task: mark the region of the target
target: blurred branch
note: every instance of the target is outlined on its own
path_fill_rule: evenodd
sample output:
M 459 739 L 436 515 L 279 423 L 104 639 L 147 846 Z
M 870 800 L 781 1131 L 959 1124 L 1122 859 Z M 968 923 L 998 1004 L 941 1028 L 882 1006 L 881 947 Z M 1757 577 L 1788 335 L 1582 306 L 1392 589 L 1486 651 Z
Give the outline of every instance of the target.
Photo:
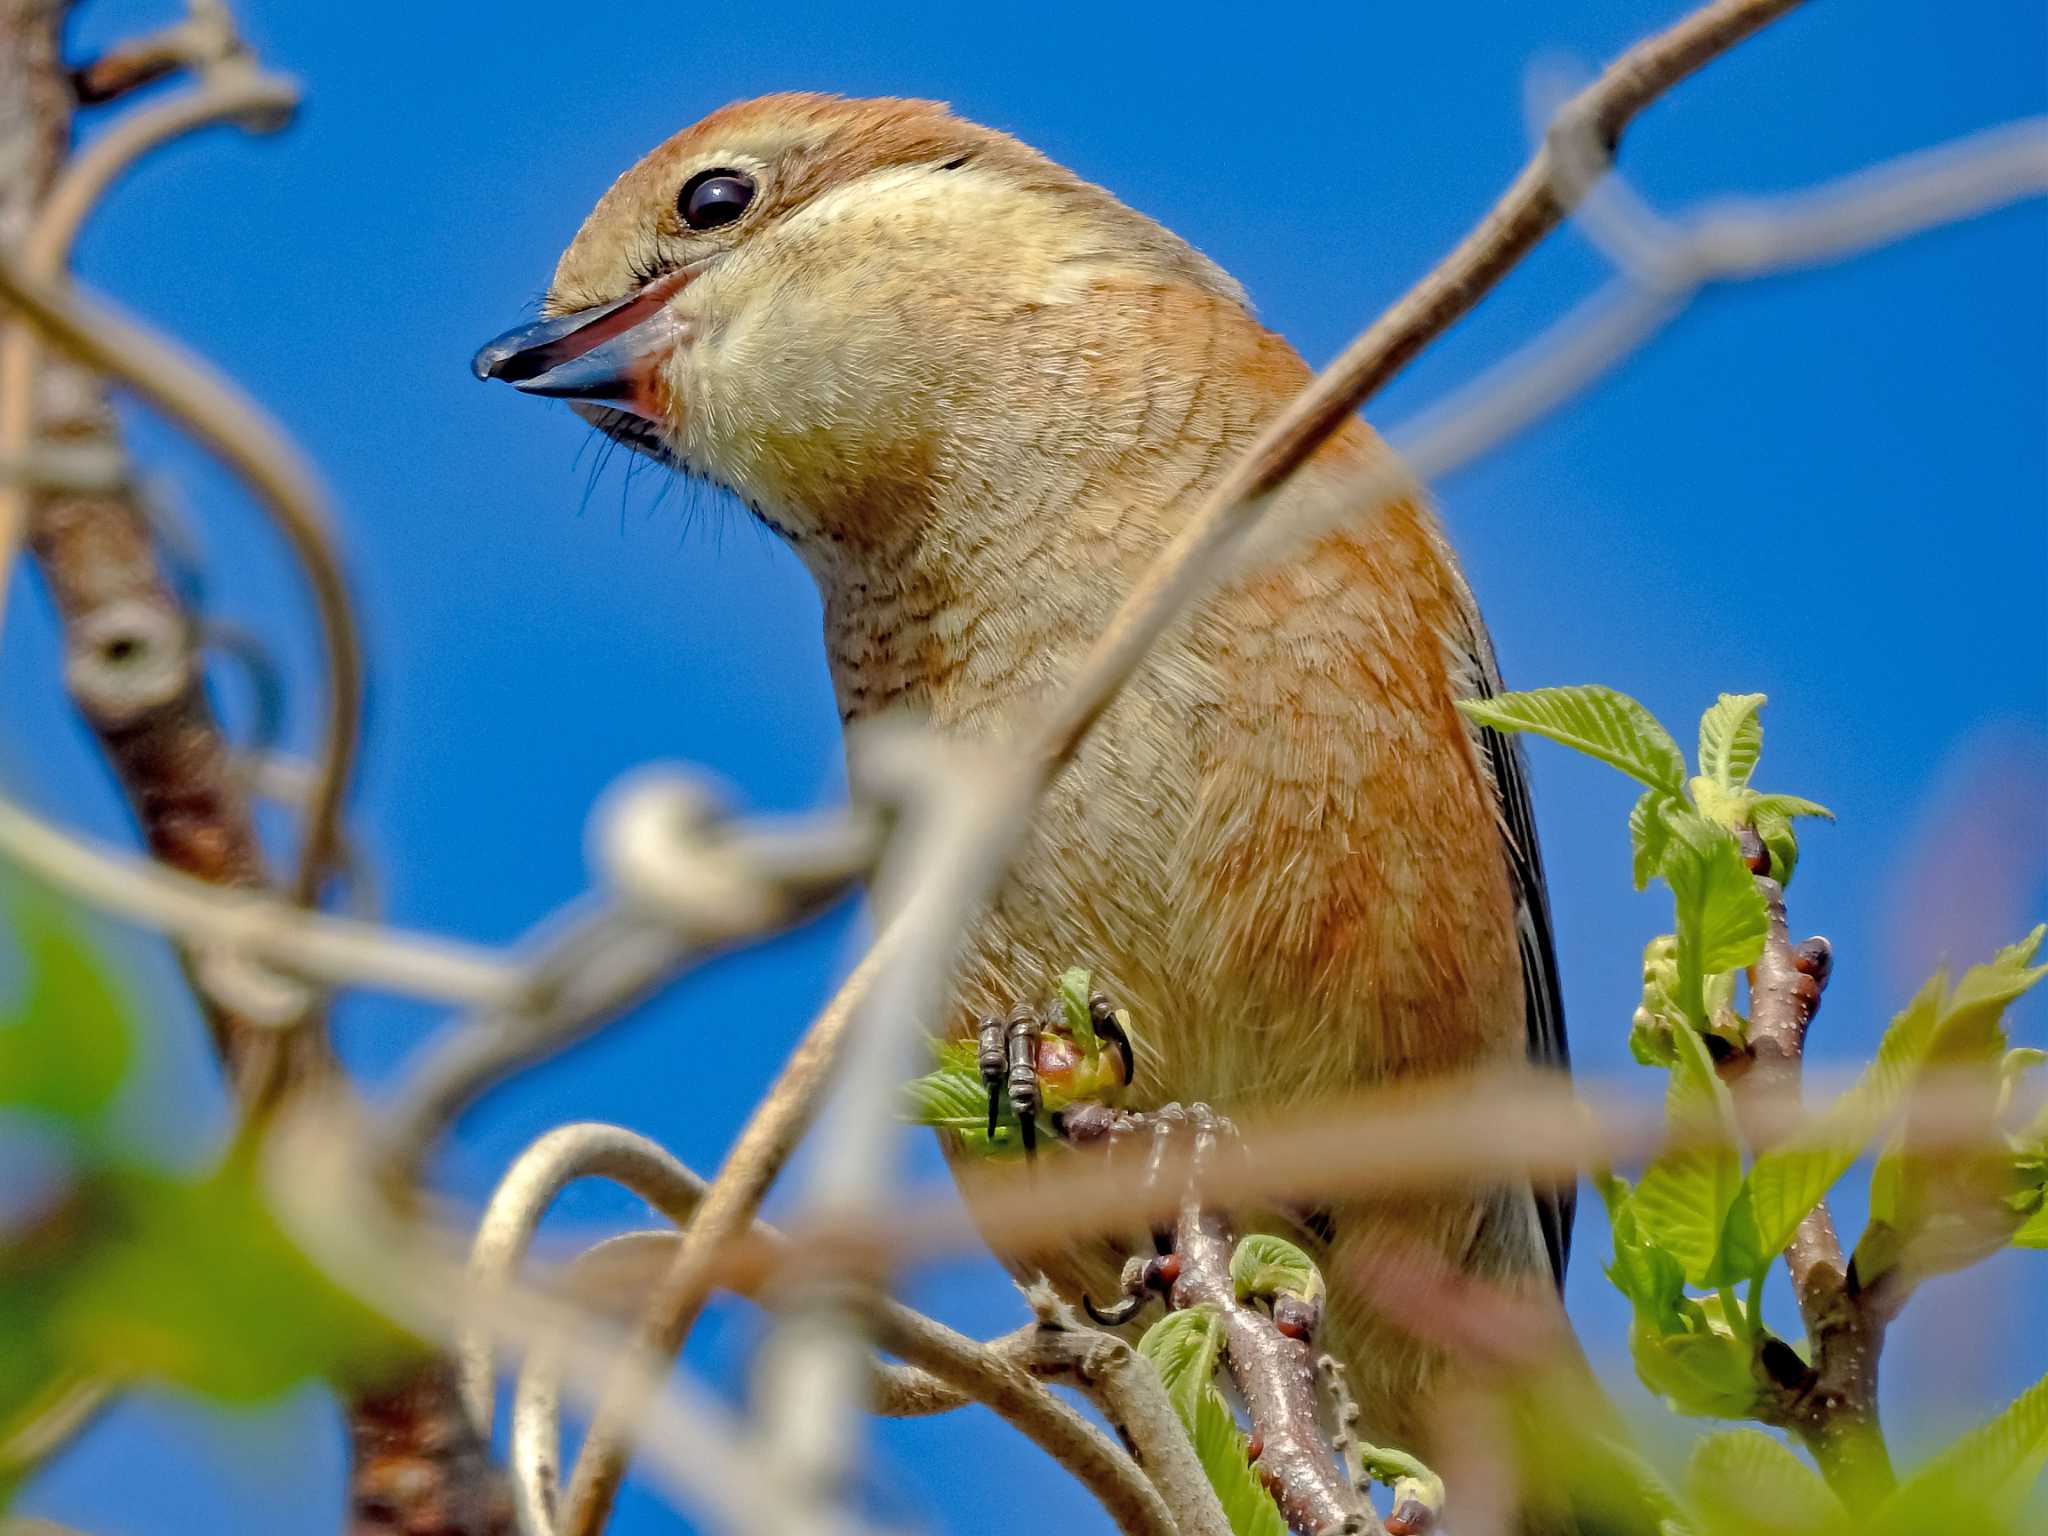
M 153 862 L 124 856 L 53 827 L 0 795 L 0 857 L 103 912 L 136 922 L 175 938 L 192 950 L 251 959 L 308 981 L 396 991 L 411 996 L 480 1004 L 500 1004 L 521 990 L 522 969 L 496 953 L 452 940 L 414 936 L 386 927 L 301 909 L 255 889 L 225 889 Z
M 265 413 L 230 383 L 174 344 L 33 273 L 16 258 L 0 255 L 0 297 L 74 357 L 134 388 L 222 459 L 250 487 L 260 505 L 270 512 L 301 563 L 316 602 L 329 673 L 319 770 L 293 885 L 294 900 L 310 905 L 333 858 L 359 731 L 362 683 L 360 643 L 333 536 L 325 496 L 299 454 Z M 163 642 L 154 634 L 101 640 L 108 669 L 136 670 L 138 651 L 154 652 Z M 53 553 L 33 528 L 30 534 L 48 569 Z M 179 640 L 189 653 L 189 636 Z
M 310 905 L 333 849 L 358 723 L 360 669 L 355 632 L 316 485 L 284 439 L 228 387 L 140 329 L 104 318 L 71 297 L 63 276 L 72 242 L 91 209 L 128 163 L 169 138 L 221 118 L 274 127 L 297 98 L 288 82 L 260 74 L 242 54 L 223 4 L 194 0 L 180 47 L 202 76 L 194 90 L 121 120 L 68 162 L 72 103 L 58 42 L 67 7 L 61 0 L 0 0 L 0 297 L 19 313 L 0 332 L 0 461 L 35 464 L 80 455 L 109 468 L 105 488 L 0 482 L 0 601 L 24 530 L 65 627 L 67 688 L 100 740 L 155 856 L 185 876 L 217 886 L 261 887 L 265 866 L 246 795 L 204 693 L 194 622 L 163 573 L 147 518 L 120 468 L 124 458 L 99 371 L 127 381 L 224 456 L 275 512 L 307 567 L 324 629 L 330 676 L 322 764 L 294 889 Z M 350 1406 L 357 1459 L 350 1486 L 356 1531 L 438 1528 L 485 1536 L 507 1529 L 507 1507 L 482 1450 L 435 1402 L 453 1402 L 435 1364 L 392 1393 L 361 1394 Z M 316 1009 L 296 1006 L 287 1030 L 226 1000 L 207 978 L 207 960 L 183 956 L 240 1099 L 251 1112 L 334 1071 Z M 63 353 L 40 361 L 33 326 Z M 151 71 L 124 66 L 128 84 Z
M 970 1400 L 986 1404 L 1073 1473 L 1126 1531 L 1158 1536 L 1203 1529 L 1180 1524 L 1139 1466 L 1033 1378 L 1033 1370 L 1062 1373 L 1080 1368 L 1072 1345 L 1034 1347 L 1041 1329 L 1027 1329 L 991 1344 L 980 1343 L 898 1303 L 882 1300 L 873 1311 L 880 1343 L 919 1371 L 922 1381 L 866 1362 L 864 1368 L 883 1392 L 915 1391 L 929 1412 Z M 509 1168 L 492 1195 L 471 1252 L 464 1324 L 457 1343 L 464 1401 L 483 1433 L 489 1431 L 496 1366 L 492 1327 L 547 1208 L 570 1182 L 597 1176 L 621 1183 L 684 1228 L 696 1212 L 706 1187 L 698 1176 L 653 1142 L 616 1126 L 581 1124 L 558 1128 L 531 1145 Z M 531 1352 L 516 1389 L 511 1448 L 523 1523 L 544 1533 L 555 1529 L 555 1467 L 559 1453 L 558 1351 Z M 639 1234 L 609 1240 L 580 1256 L 570 1268 L 568 1290 L 622 1309 L 658 1276 L 678 1241 L 675 1233 Z M 1125 1406 L 1125 1417 L 1141 1417 L 1134 1388 L 1120 1380 L 1112 1399 Z M 752 1229 L 764 1243 L 781 1247 L 787 1240 L 758 1221 Z M 1193 1454 L 1169 1413 L 1166 1420 L 1188 1458 Z M 926 1382 L 951 1390 L 946 1400 L 935 1400 Z

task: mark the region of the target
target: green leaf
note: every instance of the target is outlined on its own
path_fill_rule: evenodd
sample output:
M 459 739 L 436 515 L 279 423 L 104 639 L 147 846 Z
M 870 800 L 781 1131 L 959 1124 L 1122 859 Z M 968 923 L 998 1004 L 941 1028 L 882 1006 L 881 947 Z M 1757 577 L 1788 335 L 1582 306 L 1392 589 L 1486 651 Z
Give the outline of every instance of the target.
M 1266 1490 L 1250 1462 L 1248 1442 L 1221 1394 L 1211 1387 L 1200 1400 L 1190 1432 L 1196 1453 L 1235 1536 L 1288 1536 L 1288 1528 L 1272 1495 Z
M 1473 721 L 1503 732 L 1530 731 L 1603 761 L 1650 787 L 1674 797 L 1681 796 L 1686 776 L 1684 758 L 1673 738 L 1639 702 L 1614 690 L 1596 685 L 1573 685 L 1460 701 L 1458 708 Z
M 1253 1298 L 1267 1299 L 1286 1294 L 1309 1302 L 1320 1302 L 1325 1292 L 1324 1280 L 1315 1264 L 1301 1248 L 1278 1237 L 1256 1234 L 1241 1239 L 1232 1255 L 1231 1274 L 1235 1295 L 1241 1301 Z
M 1769 873 L 1782 887 L 1789 886 L 1799 859 L 1798 840 L 1790 819 L 1782 813 L 1753 805 L 1750 809 L 1751 824 L 1769 855 L 1770 861 Z
M 1771 793 L 1757 795 L 1751 802 L 1752 812 L 1768 810 L 1774 814 L 1785 817 L 1813 817 L 1834 820 L 1834 813 L 1824 805 L 1795 795 Z
M 1708 1536 L 1847 1536 L 1853 1528 L 1847 1510 L 1821 1477 L 1782 1442 L 1758 1430 L 1744 1429 L 1703 1434 L 1695 1444 L 1684 1475 L 1685 1497 Z
M 1736 695 L 1723 693 L 1700 719 L 1698 761 L 1700 773 L 1724 789 L 1739 789 L 1747 787 L 1762 750 L 1762 729 L 1759 712 L 1767 697 L 1761 693 Z
M 1417 1457 L 1399 1450 L 1363 1444 L 1359 1449 L 1359 1466 L 1366 1474 L 1391 1492 L 1393 1505 L 1397 1510 L 1408 1504 L 1419 1504 L 1434 1519 L 1440 1519 L 1446 1499 L 1445 1486 L 1440 1476 Z
M 1091 975 L 1089 969 L 1076 967 L 1068 970 L 1060 977 L 1057 988 L 1068 1030 L 1085 1055 L 1093 1057 L 1101 1048 L 1094 1026 L 1090 1007 Z
M 1988 1422 L 1968 1432 L 1906 1480 L 1878 1511 L 1878 1524 L 1887 1532 L 1977 1528 L 1951 1523 L 1947 1512 L 1959 1508 L 1983 1510 L 2000 1523 L 2013 1517 L 2017 1505 L 2048 1459 L 2048 1377 L 2043 1378 Z
M 1632 1053 L 1641 1064 L 1670 1067 L 1677 1062 L 1671 1035 L 1675 1028 L 1688 1028 L 1678 996 L 1677 936 L 1661 934 L 1647 943 L 1643 951 L 1641 1000 L 1632 1017 L 1629 1042 Z
M 1750 966 L 1761 953 L 1768 925 L 1765 903 L 1731 833 L 1695 813 L 1679 811 L 1665 817 L 1673 836 L 1661 870 L 1674 895 L 1677 944 L 1677 999 L 1695 1029 L 1705 1029 L 1711 1023 L 1704 995 L 1708 975 Z
M 1595 1180 L 1609 1215 L 1615 1259 L 1606 1272 L 1614 1285 L 1630 1301 L 1639 1320 L 1656 1333 L 1672 1332 L 1683 1326 L 1680 1302 L 1684 1294 L 1684 1274 L 1675 1258 L 1645 1238 L 1633 1208 L 1633 1190 L 1625 1180 L 1606 1173 Z
M 1858 1276 L 1866 1285 L 1896 1266 L 1909 1270 L 1911 1283 L 1976 1262 L 2016 1238 L 2037 1212 L 2043 1177 L 2024 1131 L 2006 1147 L 1944 1146 L 1910 1105 L 1906 1121 L 1872 1171 L 1871 1222 L 1853 1253 Z M 2037 928 L 2023 940 L 2000 950 L 1989 963 L 1971 967 L 1935 1006 L 1909 1042 L 1918 1046 L 1906 1068 L 1906 1079 L 1923 1070 L 1941 1069 L 1956 1074 L 1958 1087 L 1975 1082 L 1982 1108 L 1974 1114 L 1950 1105 L 1943 1118 L 1996 1125 L 2012 1072 L 2025 1067 L 2008 1061 L 2003 1014 L 2011 1002 L 2048 974 L 2048 966 L 2031 966 L 2047 929 Z M 1941 987 L 1937 976 L 1916 1004 Z
M 55 1387 L 75 1379 L 165 1383 L 215 1401 L 240 1404 L 269 1401 L 314 1378 L 354 1385 L 379 1380 L 421 1347 L 333 1282 L 297 1248 L 274 1218 L 258 1181 L 256 1148 L 240 1148 L 213 1171 L 190 1177 L 114 1162 L 83 1169 L 59 1217 L 0 1251 L 0 1312 L 10 1320 L 9 1360 L 0 1374 L 0 1425 L 16 1422 Z
M 1642 792 L 1630 814 L 1629 823 L 1632 851 L 1632 871 L 1635 888 L 1641 892 L 1661 870 L 1671 836 L 1666 817 L 1670 812 L 1684 809 L 1681 800 L 1653 789 Z
M 926 1125 L 956 1136 L 963 1149 L 977 1156 L 1021 1156 L 1021 1124 L 1006 1094 L 1001 1101 L 994 1139 L 987 1132 L 988 1090 L 980 1075 L 976 1041 L 947 1039 L 933 1041 L 934 1070 L 903 1085 L 902 1118 L 908 1123 Z M 1057 1141 L 1047 1115 L 1058 1104 L 1050 1096 L 1037 1120 L 1041 1141 L 1050 1144 Z
M 81 1130 L 97 1120 L 127 1076 L 132 1060 L 132 1031 L 124 1003 L 69 912 L 41 888 L 25 886 L 13 892 L 8 902 L 27 977 L 22 995 L 0 1025 L 0 1107 L 68 1121 Z
M 1663 1397 L 1676 1412 L 1695 1416 L 1740 1419 L 1752 1416 L 1760 1396 L 1753 1366 L 1753 1349 L 1748 1340 L 1703 1327 L 1698 1331 L 1658 1333 L 1638 1318 L 1630 1330 L 1631 1355 L 1643 1385 Z
M 1719 1284 L 1722 1266 L 1717 1263 L 1730 1213 L 1744 1184 L 1732 1107 L 1726 1088 L 1716 1075 L 1703 1040 L 1694 1031 L 1682 1029 L 1673 1032 L 1679 1062 L 1672 1070 L 1667 1091 L 1667 1118 L 1675 1141 L 1645 1168 L 1630 1205 L 1643 1235 L 1677 1261 L 1693 1285 Z
M 1221 1318 L 1212 1306 L 1200 1305 L 1166 1313 L 1142 1335 L 1137 1349 L 1156 1369 L 1183 1423 L 1192 1428 L 1195 1405 L 1202 1390 L 1209 1388 L 1220 1358 L 1224 1334 Z
M 1223 1325 L 1213 1308 L 1199 1306 L 1169 1313 L 1148 1329 L 1138 1344 L 1139 1353 L 1155 1367 L 1236 1536 L 1288 1536 L 1277 1506 L 1249 1463 L 1247 1442 L 1213 1380 L 1222 1353 Z

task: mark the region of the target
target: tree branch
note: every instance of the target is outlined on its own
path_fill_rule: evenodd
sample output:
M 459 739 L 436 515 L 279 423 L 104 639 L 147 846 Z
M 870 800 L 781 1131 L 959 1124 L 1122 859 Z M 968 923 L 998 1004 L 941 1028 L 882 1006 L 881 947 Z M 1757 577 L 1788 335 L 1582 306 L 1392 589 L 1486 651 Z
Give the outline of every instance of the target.
M 1229 1222 L 1192 1192 L 1216 1139 L 1211 1124 L 1192 1121 L 1194 1179 L 1172 1228 L 1172 1251 L 1180 1263 L 1169 1297 L 1175 1308 L 1205 1305 L 1214 1309 L 1224 1325 L 1224 1363 L 1244 1399 L 1259 1446 L 1256 1466 L 1273 1490 L 1291 1529 L 1305 1536 L 1335 1532 L 1380 1534 L 1380 1522 L 1350 1481 L 1318 1418 L 1314 1355 L 1307 1339 L 1283 1333 L 1273 1317 L 1238 1300 L 1231 1270 L 1237 1238 Z
M 1787 1347 L 1767 1347 L 1763 1361 L 1776 1389 L 1764 1408 L 1769 1421 L 1798 1434 L 1851 1509 L 1867 1509 L 1896 1484 L 1878 1414 L 1878 1368 L 1887 1320 L 1872 1294 L 1857 1289 L 1826 1203 L 1822 1201 L 1802 1218 L 1784 1254 L 1809 1341 L 1810 1365 Z M 1767 909 L 1768 929 L 1763 951 L 1750 973 L 1751 1015 L 1746 1048 L 1722 1063 L 1746 1138 L 1757 1151 L 1781 1141 L 1800 1117 L 1802 1060 L 1806 1035 L 1827 979 L 1829 952 L 1825 939 L 1790 942 L 1782 885 L 1761 871 L 1755 876 Z M 1744 834 L 1744 847 L 1753 869 L 1768 870 L 1769 858 L 1752 832 Z

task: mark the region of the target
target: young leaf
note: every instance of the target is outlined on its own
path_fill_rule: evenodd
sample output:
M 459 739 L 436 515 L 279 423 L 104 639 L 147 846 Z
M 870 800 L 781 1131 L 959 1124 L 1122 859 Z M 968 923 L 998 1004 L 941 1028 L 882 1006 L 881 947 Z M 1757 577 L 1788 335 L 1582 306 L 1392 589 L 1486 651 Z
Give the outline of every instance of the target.
M 1631 811 L 1628 823 L 1632 849 L 1632 871 L 1635 887 L 1639 891 L 1646 889 L 1650 881 L 1661 871 L 1671 834 L 1666 818 L 1670 812 L 1683 809 L 1681 801 L 1659 790 L 1644 790 Z
M 1672 737 L 1641 704 L 1626 695 L 1598 685 L 1572 685 L 1460 701 L 1458 708 L 1475 722 L 1504 732 L 1531 731 L 1601 760 L 1652 788 L 1674 797 L 1681 796 L 1686 776 L 1683 756 Z
M 1139 1341 L 1138 1352 L 1154 1365 L 1183 1423 L 1192 1428 L 1194 1406 L 1203 1390 L 1209 1388 L 1222 1351 L 1223 1323 L 1213 1307 L 1201 1305 L 1167 1313 L 1149 1328 Z
M 1667 861 L 1666 878 L 1676 895 L 1681 926 L 1690 921 L 1696 935 L 1698 961 L 1703 974 L 1746 968 L 1759 957 L 1768 923 L 1764 901 L 1732 835 L 1702 818 L 1686 812 L 1667 818 L 1675 843 L 1683 843 L 1690 857 L 1681 857 L 1675 847 Z M 1686 929 L 1680 926 L 1680 949 L 1686 949 Z
M 1606 1270 L 1612 1283 L 1631 1303 L 1638 1320 L 1654 1334 L 1673 1332 L 1684 1326 L 1680 1302 L 1684 1294 L 1684 1275 L 1677 1261 L 1643 1235 L 1633 1209 L 1633 1192 L 1626 1180 L 1608 1174 L 1595 1180 L 1610 1219 L 1615 1261 Z
M 1856 1248 L 1857 1273 L 1867 1284 L 1896 1265 L 1905 1267 L 1913 1281 L 1972 1264 L 2010 1242 L 2027 1225 L 2040 1189 L 2025 1131 L 2010 1147 L 1942 1146 L 1921 1115 L 1912 1113 L 1872 1172 L 1871 1224 Z M 1943 1118 L 1996 1125 L 2009 1069 L 2003 1016 L 2008 1005 L 2048 973 L 2030 964 L 2045 934 L 2039 927 L 2019 943 L 2002 948 L 1990 963 L 1971 967 L 1938 1006 L 1932 1024 L 1926 1027 L 1912 1070 L 1947 1069 L 1958 1074 L 1958 1090 L 1972 1084 L 1981 1102 L 1978 1112 L 1950 1108 Z
M 1722 695 L 1700 720 L 1698 762 L 1699 772 L 1723 789 L 1746 789 L 1762 750 L 1762 730 L 1758 711 L 1767 700 L 1764 694 Z
M 1672 1069 L 1667 1094 L 1667 1118 L 1678 1143 L 1664 1150 L 1645 1168 L 1630 1205 L 1644 1236 L 1675 1259 L 1692 1285 L 1719 1283 L 1719 1259 L 1731 1210 L 1744 1186 L 1731 1102 L 1715 1071 L 1703 1040 L 1691 1029 L 1673 1032 L 1679 1063 Z
M 1287 1528 L 1274 1501 L 1250 1466 L 1245 1439 L 1213 1379 L 1221 1354 L 1223 1324 L 1212 1308 L 1200 1306 L 1168 1313 L 1144 1333 L 1138 1351 L 1158 1370 L 1169 1399 L 1189 1437 L 1235 1536 L 1287 1536 Z
M 1938 1528 L 1978 1529 L 1948 1524 L 1949 1512 L 1961 1508 L 1980 1510 L 1992 1518 L 2007 1517 L 2048 1459 L 2048 1378 L 2043 1378 L 1988 1422 L 1968 1432 L 1904 1482 L 1879 1510 L 1876 1525 L 1887 1533 L 1921 1532 Z
M 1324 1281 L 1316 1265 L 1302 1249 L 1278 1237 L 1256 1234 L 1241 1239 L 1233 1253 L 1230 1273 L 1235 1293 L 1240 1301 L 1255 1297 L 1265 1299 L 1285 1294 L 1310 1302 L 1319 1302 L 1324 1294 Z
M 1815 817 L 1830 820 L 1835 819 L 1832 810 L 1818 803 L 1795 795 L 1772 793 L 1757 795 L 1751 802 L 1752 812 L 1766 810 L 1785 817 Z
M 1704 1434 L 1695 1444 L 1683 1477 L 1687 1500 L 1707 1536 L 1848 1536 L 1853 1527 L 1848 1512 L 1818 1473 L 1779 1440 L 1752 1428 Z
M 69 1379 L 166 1383 L 214 1401 L 241 1404 L 271 1400 L 314 1378 L 349 1384 L 373 1383 L 413 1356 L 420 1346 L 326 1277 L 294 1244 L 273 1216 L 259 1181 L 254 1150 L 241 1149 L 202 1175 L 170 1174 L 113 1161 L 85 1164 L 61 1222 L 39 1240 L 13 1248 L 0 1270 L 0 1306 L 10 1322 L 6 1366 L 0 1369 L 0 1423 L 17 1421 L 23 1409 Z
M 1093 1057 L 1100 1049 L 1100 1044 L 1096 1033 L 1090 1008 L 1091 974 L 1086 968 L 1071 968 L 1061 975 L 1057 988 L 1068 1030 L 1085 1055 Z
M 10 907 L 27 980 L 20 997 L 0 1024 L 0 1108 L 30 1112 L 70 1123 L 74 1130 L 89 1130 L 127 1076 L 132 1057 L 132 1032 L 125 1004 L 66 909 L 38 887 L 23 887 L 11 894 Z
M 1196 1454 L 1225 1514 L 1234 1536 L 1288 1536 L 1288 1528 L 1272 1495 L 1266 1489 L 1250 1462 L 1248 1442 L 1219 1391 L 1209 1388 L 1197 1405 L 1195 1422 L 1189 1427 Z
M 1630 1329 L 1631 1356 L 1639 1377 L 1647 1388 L 1664 1398 L 1674 1411 L 1694 1416 L 1739 1419 L 1751 1417 L 1760 1397 L 1750 1343 L 1729 1333 L 1710 1330 L 1658 1333 L 1637 1319 Z

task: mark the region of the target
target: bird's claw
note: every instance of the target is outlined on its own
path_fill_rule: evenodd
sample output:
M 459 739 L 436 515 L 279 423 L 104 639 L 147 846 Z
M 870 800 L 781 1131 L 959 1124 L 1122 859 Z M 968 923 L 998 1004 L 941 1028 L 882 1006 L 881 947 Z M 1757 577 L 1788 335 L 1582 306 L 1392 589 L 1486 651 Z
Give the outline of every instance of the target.
M 987 1132 L 995 1137 L 1006 1097 L 1019 1123 L 1020 1143 L 1027 1158 L 1034 1158 L 1039 1140 L 1038 1119 L 1048 1103 L 1040 1046 L 1052 1051 L 1055 1062 L 1061 1058 L 1059 1046 L 1070 1034 L 1056 1012 L 1049 1014 L 1020 1002 L 1005 1015 L 986 1015 L 976 1025 L 977 1061 L 980 1077 L 987 1090 Z M 1089 1018 L 1098 1036 L 1116 1048 L 1123 1086 L 1129 1084 L 1135 1074 L 1135 1051 L 1115 1005 L 1107 995 L 1098 991 L 1089 996 Z M 1065 1135 L 1062 1110 L 1049 1117 L 1056 1130 Z

